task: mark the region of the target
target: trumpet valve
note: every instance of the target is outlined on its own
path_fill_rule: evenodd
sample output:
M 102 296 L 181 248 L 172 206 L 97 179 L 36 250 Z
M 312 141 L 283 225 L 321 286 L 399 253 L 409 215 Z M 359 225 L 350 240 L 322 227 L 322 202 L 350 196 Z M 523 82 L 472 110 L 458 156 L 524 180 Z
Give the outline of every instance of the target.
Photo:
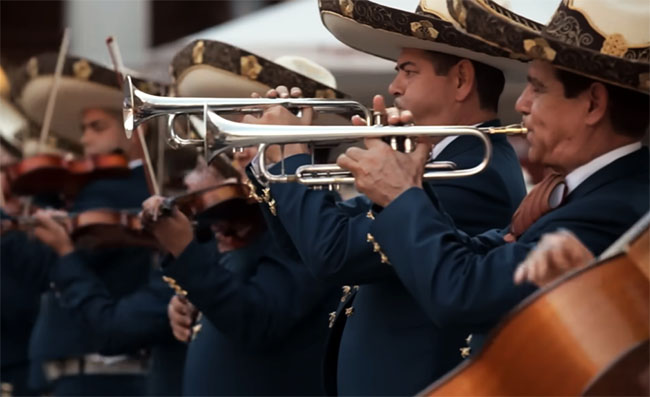
M 377 111 L 373 111 L 373 125 L 383 125 L 387 122 L 386 117 L 384 113 Z
M 396 137 L 387 137 L 382 139 L 390 145 L 392 149 L 398 151 L 406 153 L 410 153 L 414 146 L 411 138 L 406 137 L 402 136 Z
M 404 142 L 404 152 L 407 153 L 411 153 L 413 149 L 414 145 L 413 143 L 413 139 L 409 137 L 407 137 Z

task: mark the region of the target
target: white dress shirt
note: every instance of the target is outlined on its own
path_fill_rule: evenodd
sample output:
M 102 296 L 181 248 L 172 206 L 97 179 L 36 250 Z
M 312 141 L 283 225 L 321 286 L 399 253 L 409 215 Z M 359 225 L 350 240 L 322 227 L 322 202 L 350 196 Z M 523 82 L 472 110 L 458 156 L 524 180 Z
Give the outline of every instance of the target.
M 582 183 L 592 175 L 601 169 L 622 157 L 639 150 L 642 146 L 641 142 L 635 142 L 612 150 L 593 159 L 587 163 L 571 171 L 565 178 L 566 184 L 558 185 L 551 195 L 549 201 L 552 208 L 557 207 L 561 202 L 563 197 L 565 197 L 573 191 Z

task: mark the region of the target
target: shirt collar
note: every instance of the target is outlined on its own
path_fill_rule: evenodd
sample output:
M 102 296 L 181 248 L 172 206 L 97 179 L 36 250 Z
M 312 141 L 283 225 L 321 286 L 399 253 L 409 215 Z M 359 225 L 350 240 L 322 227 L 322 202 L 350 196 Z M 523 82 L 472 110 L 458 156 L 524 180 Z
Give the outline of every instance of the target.
M 440 153 L 454 140 L 459 137 L 457 135 L 455 136 L 449 136 L 445 137 L 433 147 L 432 153 L 431 156 L 431 160 L 435 160 Z
M 566 177 L 566 184 L 568 189 L 568 193 L 570 193 L 589 177 L 604 167 L 622 157 L 641 149 L 642 145 L 641 142 L 636 142 L 617 148 L 599 156 L 587 163 L 570 172 Z
M 573 191 L 590 176 L 614 161 L 631 153 L 641 148 L 641 142 L 636 142 L 615 149 L 604 154 L 577 168 L 568 174 L 565 178 L 565 183 L 557 186 L 552 192 L 549 198 L 549 204 L 551 208 L 555 208 L 561 204 L 566 196 Z
M 430 160 L 435 160 L 444 149 L 459 136 L 456 135 L 454 136 L 448 136 L 444 138 L 434 146 L 431 155 Z M 478 123 L 472 126 L 470 126 L 475 128 L 485 123 Z
M 143 163 L 142 159 L 137 159 L 129 161 L 128 165 L 129 169 L 133 169 L 143 165 Z

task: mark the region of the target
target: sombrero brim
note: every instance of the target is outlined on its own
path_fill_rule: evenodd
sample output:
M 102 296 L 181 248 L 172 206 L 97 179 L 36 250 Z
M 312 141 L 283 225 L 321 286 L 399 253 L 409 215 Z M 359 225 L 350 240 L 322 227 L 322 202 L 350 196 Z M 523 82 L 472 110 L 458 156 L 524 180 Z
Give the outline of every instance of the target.
M 25 137 L 29 130 L 29 124 L 26 118 L 8 101 L 3 98 L 0 98 L 0 140 L 7 148 L 9 150 L 14 154 L 20 155 L 21 151 L 21 142 Z
M 512 12 L 488 0 L 447 0 L 451 14 L 468 34 L 512 53 L 514 57 L 529 59 L 539 59 L 548 61 L 554 66 L 578 74 L 608 83 L 647 94 L 650 93 L 649 63 L 626 57 L 619 57 L 568 44 L 544 32 L 544 26 Z
M 321 19 L 326 28 L 339 40 L 352 48 L 386 59 L 396 61 L 403 48 L 415 48 L 449 54 L 478 61 L 502 70 L 507 77 L 525 76 L 526 65 L 509 57 L 508 52 L 461 33 L 449 22 L 419 13 L 414 13 L 389 7 L 364 0 L 351 0 L 342 3 L 336 0 L 321 0 L 320 5 Z
M 327 98 L 347 98 L 346 94 L 259 56 L 222 42 L 207 40 L 196 40 L 185 47 L 174 56 L 170 70 L 176 89 L 176 94 L 180 96 L 203 97 L 249 97 L 252 92 L 263 94 L 270 88 L 282 85 L 289 87 L 301 87 L 304 97 Z
M 114 71 L 84 59 L 75 57 L 68 57 L 65 61 L 53 113 L 50 130 L 56 136 L 72 142 L 78 142 L 81 136 L 81 117 L 83 110 L 91 108 L 98 108 L 121 111 L 123 95 Z M 57 54 L 42 54 L 30 59 L 22 69 L 13 88 L 16 102 L 31 121 L 38 125 L 42 125 L 49 96 L 54 83 L 54 76 Z M 163 90 L 161 85 L 134 78 L 134 83 L 139 88 L 149 93 L 156 94 Z
M 321 19 L 328 30 L 343 43 L 358 50 L 389 60 L 397 60 L 403 48 L 415 48 L 449 54 L 478 61 L 501 70 L 507 79 L 499 104 L 499 117 L 503 123 L 518 123 L 522 118 L 514 109 L 515 102 L 524 86 L 527 67 L 525 63 L 510 57 L 510 53 L 477 39 L 461 33 L 449 22 L 429 16 L 392 8 L 365 0 L 350 0 L 344 3 L 334 0 L 320 0 Z

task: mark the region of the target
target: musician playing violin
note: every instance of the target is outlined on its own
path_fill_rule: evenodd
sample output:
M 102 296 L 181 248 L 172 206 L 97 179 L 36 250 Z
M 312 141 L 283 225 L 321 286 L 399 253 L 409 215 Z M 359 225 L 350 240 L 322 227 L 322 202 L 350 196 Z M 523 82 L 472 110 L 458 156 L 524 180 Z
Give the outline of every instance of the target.
M 180 377 L 184 347 L 174 340 L 166 317 L 166 305 L 172 293 L 162 281 L 160 272 L 154 268 L 154 252 L 149 248 L 129 245 L 90 247 L 76 245 L 70 237 L 70 223 L 55 221 L 67 213 L 48 210 L 35 213 L 38 224 L 34 229 L 34 235 L 53 249 L 57 255 L 46 263 L 30 263 L 27 270 L 40 275 L 33 282 L 47 290 L 30 343 L 30 357 L 34 360 L 33 373 L 42 371 L 40 388 L 56 395 L 71 395 L 106 394 L 110 395 L 175 394 L 180 393 Z M 70 207 L 70 215 L 100 210 L 134 211 L 149 194 L 136 139 L 129 141 L 125 137 L 120 114 L 122 93 L 112 70 L 84 59 L 66 56 L 61 85 L 75 88 L 59 95 L 60 100 L 51 125 L 55 132 L 77 133 L 86 154 L 106 154 L 120 151 L 129 156 L 131 171 L 127 177 L 93 180 L 83 187 Z M 28 77 L 19 91 L 20 104 L 38 122 L 35 110 L 47 95 L 31 87 L 32 79 Z M 29 62 L 38 62 L 40 79 L 51 78 L 53 67 L 50 55 L 40 55 Z M 151 372 L 147 367 L 142 349 L 151 349 Z M 149 81 L 148 89 L 156 94 L 156 85 Z
M 12 395 L 35 395 L 39 391 L 28 386 L 30 362 L 28 352 L 30 336 L 39 311 L 40 289 L 33 281 L 36 275 L 29 272 L 28 263 L 48 260 L 56 255 L 49 247 L 34 239 L 30 239 L 26 233 L 19 230 L 3 231 L 0 237 L 0 312 L 2 328 L 0 335 L 0 379 L 2 392 Z M 22 131 L 15 126 L 27 126 L 27 121 L 8 100 L 9 83 L 0 67 L 0 105 L 4 114 L 0 119 L 0 193 L 3 197 L 0 201 L 0 221 L 5 222 L 23 211 L 25 200 L 12 194 L 6 173 L 6 168 L 20 160 L 23 142 L 16 139 L 17 133 Z M 40 205 L 50 204 L 40 197 L 32 200 Z
M 141 158 L 141 148 L 136 139 L 129 140 L 126 136 L 122 125 L 121 114 L 115 110 L 96 108 L 83 109 L 81 125 L 82 133 L 80 141 L 83 147 L 84 155 L 98 155 L 119 152 L 127 154 L 130 160 L 129 165 L 133 172 L 128 179 L 133 182 L 144 181 L 144 171 Z M 52 222 L 52 217 L 64 217 L 68 214 L 64 211 L 41 210 L 35 213 L 34 217 L 43 225 L 34 229 L 34 235 L 48 244 L 62 256 L 74 252 L 74 245 L 70 237 L 71 229 L 71 223 Z M 112 189 L 123 184 L 124 180 L 102 180 L 95 183 L 91 182 L 83 189 L 76 201 L 85 202 L 87 207 L 100 208 L 99 203 L 93 204 L 93 200 L 103 200 L 107 203 L 111 203 L 111 208 L 123 207 L 125 192 L 121 189 Z M 141 194 L 145 194 L 146 184 L 138 183 L 132 183 Z M 110 194 L 110 198 L 105 197 Z M 80 208 L 76 205 L 72 207 Z

